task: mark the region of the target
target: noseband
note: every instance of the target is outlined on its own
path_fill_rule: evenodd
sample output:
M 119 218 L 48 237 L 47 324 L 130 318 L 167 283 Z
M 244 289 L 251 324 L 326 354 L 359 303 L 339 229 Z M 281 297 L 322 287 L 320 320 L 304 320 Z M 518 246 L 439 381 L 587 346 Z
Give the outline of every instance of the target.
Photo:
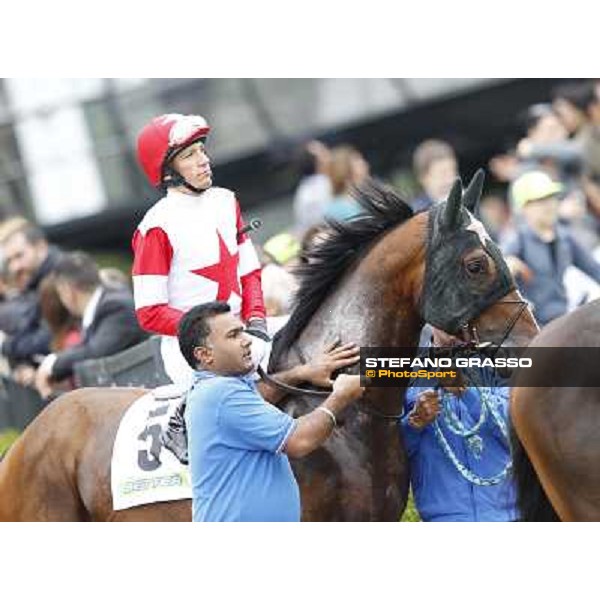
M 497 344 L 491 341 L 481 341 L 477 327 L 470 323 L 464 324 L 461 328 L 462 343 L 458 347 L 459 349 L 472 350 L 478 350 L 487 349 L 495 347 L 494 356 L 501 348 L 509 336 L 524 312 L 529 306 L 529 302 L 523 299 L 519 300 L 502 300 L 495 303 L 495 305 L 502 304 L 511 304 L 518 305 L 518 309 L 509 320 L 507 323 L 499 343 Z

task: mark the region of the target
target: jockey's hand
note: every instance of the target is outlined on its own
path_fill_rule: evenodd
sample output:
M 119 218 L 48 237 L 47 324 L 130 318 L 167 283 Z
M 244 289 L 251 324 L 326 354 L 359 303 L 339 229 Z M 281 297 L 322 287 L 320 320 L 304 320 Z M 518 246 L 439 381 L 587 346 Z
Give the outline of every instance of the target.
M 248 320 L 246 328 L 247 333 L 263 340 L 266 342 L 270 342 L 271 341 L 270 337 L 268 333 L 266 319 L 260 318 L 255 317 Z
M 360 359 L 360 347 L 353 343 L 349 343 L 336 347 L 338 343 L 337 341 L 330 345 L 318 356 L 310 362 L 304 365 L 303 379 L 318 387 L 330 387 L 333 385 L 332 374 L 338 370 L 358 363 Z
M 438 393 L 433 390 L 426 390 L 419 395 L 414 407 L 408 416 L 408 423 L 413 427 L 417 429 L 421 429 L 434 421 L 440 413 L 441 407 Z

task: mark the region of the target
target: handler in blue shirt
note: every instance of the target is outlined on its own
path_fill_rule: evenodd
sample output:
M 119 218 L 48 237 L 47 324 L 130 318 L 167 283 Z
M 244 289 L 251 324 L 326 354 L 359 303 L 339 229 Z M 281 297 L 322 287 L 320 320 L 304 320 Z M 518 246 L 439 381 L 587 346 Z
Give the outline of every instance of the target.
M 464 437 L 453 432 L 441 414 L 441 398 L 461 426 L 468 430 L 474 428 L 480 420 L 482 408 L 481 394 L 485 393 L 489 403 L 494 407 L 497 416 L 506 424 L 508 420 L 508 407 L 509 389 L 505 387 L 444 388 L 439 384 L 436 389 L 414 386 L 409 388 L 406 395 L 405 416 L 401 421 L 401 427 L 408 453 L 413 493 L 417 509 L 423 521 L 512 521 L 517 519 L 516 496 L 510 473 L 505 475 L 497 485 L 482 486 L 471 482 L 457 469 L 457 464 L 464 466 L 469 476 L 490 480 L 503 472 L 510 460 L 510 452 L 507 439 L 490 412 L 474 436 Z M 451 337 L 434 329 L 434 345 L 447 345 L 440 339 Z M 449 445 L 445 451 L 439 432 Z
M 333 391 L 323 404 L 307 415 L 294 419 L 262 399 L 250 374 L 253 368 L 250 337 L 245 333 L 242 322 L 231 313 L 228 305 L 221 302 L 212 302 L 192 308 L 182 319 L 179 331 L 179 341 L 182 354 L 197 373 L 189 394 L 186 412 L 193 497 L 193 521 L 299 521 L 301 513 L 300 494 L 288 458 L 304 456 L 323 444 L 336 426 L 336 414 L 363 395 L 359 376 L 339 375 L 333 384 Z M 288 383 L 307 378 L 307 374 L 292 370 L 278 378 Z M 349 350 L 339 350 L 338 361 L 330 361 L 332 369 L 356 360 L 348 358 Z M 296 369 L 307 369 L 305 364 Z

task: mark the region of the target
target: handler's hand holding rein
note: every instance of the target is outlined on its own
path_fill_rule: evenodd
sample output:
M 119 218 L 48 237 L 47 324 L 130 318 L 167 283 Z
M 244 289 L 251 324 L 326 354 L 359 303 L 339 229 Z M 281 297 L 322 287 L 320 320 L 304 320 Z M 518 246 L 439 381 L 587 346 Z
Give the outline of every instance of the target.
M 364 389 L 360 384 L 360 375 L 338 375 L 333 384 L 333 391 L 321 405 L 311 412 L 296 419 L 295 429 L 289 437 L 285 445 L 285 451 L 290 457 L 299 458 L 305 456 L 324 443 L 333 431 L 337 422 L 337 415 L 363 395 Z

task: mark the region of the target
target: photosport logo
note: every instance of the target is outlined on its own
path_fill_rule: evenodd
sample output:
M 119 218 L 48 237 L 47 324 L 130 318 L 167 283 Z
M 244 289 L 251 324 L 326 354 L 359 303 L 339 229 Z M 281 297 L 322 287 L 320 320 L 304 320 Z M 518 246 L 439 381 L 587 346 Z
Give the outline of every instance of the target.
M 488 347 L 480 349 L 458 347 L 449 348 L 403 348 L 361 347 L 360 373 L 362 385 L 368 387 L 404 387 L 409 386 L 431 387 L 437 384 L 446 387 L 460 387 L 467 386 L 490 387 L 506 386 L 511 387 L 600 387 L 600 348 L 540 348 Z

